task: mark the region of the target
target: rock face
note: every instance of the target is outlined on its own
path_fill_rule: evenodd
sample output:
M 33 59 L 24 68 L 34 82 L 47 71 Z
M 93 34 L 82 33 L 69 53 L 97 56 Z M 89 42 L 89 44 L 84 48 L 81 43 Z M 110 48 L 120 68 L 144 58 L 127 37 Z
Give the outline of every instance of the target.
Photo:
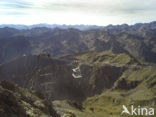
M 3 117 L 60 117 L 54 110 L 52 105 L 51 102 L 46 101 L 41 99 L 34 94 L 30 92 L 29 91 L 19 87 L 16 85 L 10 82 L 5 81 L 1 81 L 3 82 L 0 82 L 0 116 Z

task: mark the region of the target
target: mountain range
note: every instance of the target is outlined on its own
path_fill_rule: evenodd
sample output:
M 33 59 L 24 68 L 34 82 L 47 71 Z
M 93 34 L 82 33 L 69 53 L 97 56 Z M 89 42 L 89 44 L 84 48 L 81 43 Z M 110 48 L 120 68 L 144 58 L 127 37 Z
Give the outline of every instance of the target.
M 63 29 L 59 27 L 55 28 L 45 27 L 38 27 L 19 29 L 8 27 L 0 28 L 0 98 L 4 101 L 0 101 L 0 112 L 3 117 L 19 117 L 23 116 L 34 117 L 56 117 L 68 115 L 70 117 L 122 117 L 127 115 L 121 115 L 122 109 L 122 105 L 147 106 L 156 108 L 156 30 L 156 22 L 150 22 L 152 23 L 138 24 L 130 26 L 125 24 L 116 26 L 110 25 L 105 27 L 95 28 L 90 28 L 82 30 L 73 27 Z M 9 98 L 5 99 L 10 94 L 14 99 L 20 101 L 14 101 Z M 16 107 L 21 110 L 19 114 L 15 111 Z M 7 109 L 11 103 L 11 110 L 9 113 Z M 79 75 L 79 78 L 75 78 L 73 74 Z M 47 102 L 51 104 L 47 106 Z M 32 97 L 27 96 L 32 94 Z
M 71 29 L 66 29 L 54 28 L 54 29 L 43 27 L 34 28 L 30 29 L 20 30 L 12 28 L 0 28 L 0 63 L 19 56 L 33 54 L 49 53 L 53 56 L 56 56 L 64 54 L 79 54 L 91 51 L 99 52 L 102 51 L 106 51 L 111 50 L 116 53 L 120 53 L 124 52 L 132 56 L 139 61 L 143 61 L 152 63 L 156 63 L 156 42 L 155 37 L 156 33 L 155 28 L 156 30 L 156 22 L 151 22 L 153 23 L 145 24 L 137 24 L 133 26 L 124 25 L 118 26 L 109 26 L 103 30 L 99 29 L 92 29 L 84 31 L 82 31 L 77 29 L 69 28 Z
M 56 24 L 48 24 L 42 23 L 44 24 L 40 24 L 28 25 L 24 25 L 20 24 L 22 25 L 16 24 L 2 24 L 1 23 L 0 28 L 5 28 L 6 27 L 18 29 L 20 30 L 25 29 L 29 29 L 42 27 L 51 28 L 57 28 L 66 29 L 73 28 L 81 30 L 96 29 L 100 29 L 105 27 L 103 26 L 89 25 L 82 25 L 84 24 L 78 25 L 70 25 L 62 24 L 64 25 Z

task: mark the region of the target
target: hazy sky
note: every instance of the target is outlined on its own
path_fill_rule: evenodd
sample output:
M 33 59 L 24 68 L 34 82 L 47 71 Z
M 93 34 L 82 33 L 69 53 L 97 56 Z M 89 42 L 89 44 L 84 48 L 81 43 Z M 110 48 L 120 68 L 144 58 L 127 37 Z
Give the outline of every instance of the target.
M 155 21 L 156 19 L 156 0 L 0 0 L 0 24 L 28 24 L 26 25 L 42 23 L 57 24 L 91 24 L 100 25 L 117 24 L 121 24 L 125 23 L 132 24 L 140 22 L 146 22 Z

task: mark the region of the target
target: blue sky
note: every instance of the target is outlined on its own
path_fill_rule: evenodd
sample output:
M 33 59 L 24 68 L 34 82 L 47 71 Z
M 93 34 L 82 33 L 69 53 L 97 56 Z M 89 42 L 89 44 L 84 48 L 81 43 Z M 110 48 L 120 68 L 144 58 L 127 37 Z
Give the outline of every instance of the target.
M 28 25 L 41 23 L 56 24 L 83 24 L 100 25 L 117 24 L 121 24 L 125 23 L 132 24 L 142 22 L 148 22 L 155 21 L 156 19 L 156 0 L 102 0 L 81 0 L 83 1 L 77 0 L 0 0 L 0 24 L 24 24 Z

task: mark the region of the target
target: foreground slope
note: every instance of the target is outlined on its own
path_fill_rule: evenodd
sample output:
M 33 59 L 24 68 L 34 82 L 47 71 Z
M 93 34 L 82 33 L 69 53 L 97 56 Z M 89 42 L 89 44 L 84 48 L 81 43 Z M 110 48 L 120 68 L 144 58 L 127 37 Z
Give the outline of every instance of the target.
M 14 84 L 10 82 L 5 81 L 1 81 L 3 82 L 0 82 L 0 116 L 3 117 L 60 117 L 55 111 L 52 106 L 51 102 L 47 101 L 48 100 L 43 100 L 38 97 L 33 93 L 28 91 L 28 90 L 21 88 Z

